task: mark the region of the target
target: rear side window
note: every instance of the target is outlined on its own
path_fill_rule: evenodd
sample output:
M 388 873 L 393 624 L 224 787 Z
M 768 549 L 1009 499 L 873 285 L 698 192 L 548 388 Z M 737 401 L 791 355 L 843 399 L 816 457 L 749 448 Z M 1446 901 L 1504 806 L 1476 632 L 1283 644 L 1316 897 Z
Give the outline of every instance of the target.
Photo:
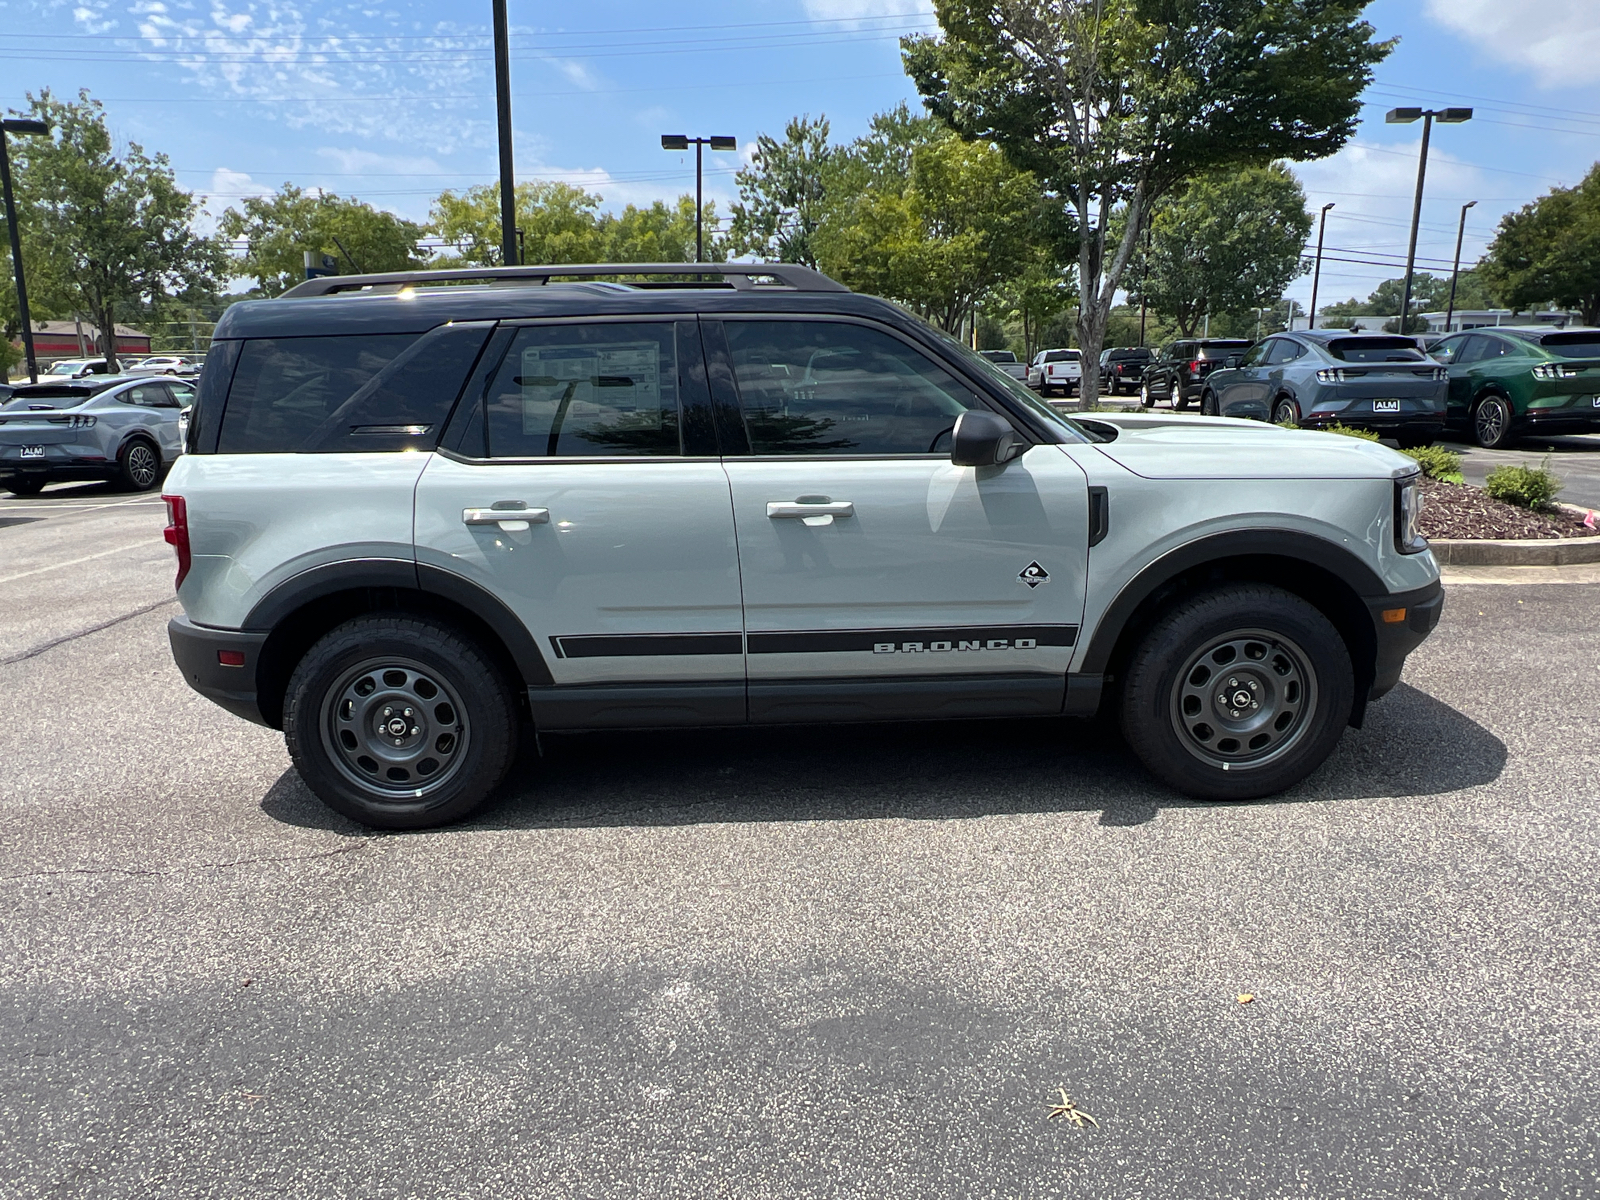
M 1539 342 L 1543 348 L 1559 356 L 1569 358 L 1600 358 L 1600 331 L 1589 330 L 1549 334 L 1542 337 Z
M 217 450 L 221 453 L 373 452 L 432 448 L 489 333 L 488 324 L 445 325 L 421 337 L 411 334 L 255 339 L 243 342 L 224 411 Z
M 487 388 L 488 455 L 497 458 L 600 456 L 675 456 L 681 453 L 679 390 L 674 328 L 671 322 L 608 323 L 532 326 L 520 330 Z
M 1425 357 L 1410 338 L 1397 337 L 1357 337 L 1332 339 L 1328 344 L 1328 352 L 1334 357 L 1343 361 L 1358 363 L 1415 362 L 1425 361 Z

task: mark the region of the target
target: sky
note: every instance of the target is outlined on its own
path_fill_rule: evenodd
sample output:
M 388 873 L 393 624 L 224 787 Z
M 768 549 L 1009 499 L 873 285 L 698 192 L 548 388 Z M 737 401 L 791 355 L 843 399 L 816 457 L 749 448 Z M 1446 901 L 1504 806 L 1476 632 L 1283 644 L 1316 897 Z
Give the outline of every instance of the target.
M 0 106 L 18 110 L 43 87 L 68 96 L 84 87 L 105 103 L 114 135 L 168 155 L 182 185 L 202 195 L 211 214 L 286 182 L 355 196 L 413 219 L 425 219 L 432 196 L 496 178 L 495 113 L 488 1 L 402 0 L 321 4 L 292 0 L 0 0 Z M 694 156 L 660 150 L 661 133 L 735 136 L 741 152 L 707 155 L 706 192 L 723 213 L 736 194 L 733 176 L 759 133 L 780 135 L 788 118 L 826 114 L 837 142 L 863 134 L 873 114 L 918 97 L 899 65 L 898 37 L 937 28 L 927 0 L 598 0 L 558 4 L 509 0 L 517 178 L 562 179 L 601 194 L 610 210 L 693 191 Z M 1375 0 L 1366 12 L 1381 37 L 1400 39 L 1366 95 L 1357 136 L 1330 159 L 1295 165 L 1313 212 L 1330 201 L 1319 304 L 1359 295 L 1403 271 L 1422 126 L 1384 123 L 1393 106 L 1472 106 L 1471 123 L 1434 127 L 1417 253 L 1419 270 L 1449 271 L 1461 204 L 1478 200 L 1467 216 L 1463 262 L 1478 258 L 1502 215 L 1556 186 L 1575 185 L 1600 155 L 1600 0 Z M 1307 275 L 1287 293 L 1304 306 L 1312 288 Z

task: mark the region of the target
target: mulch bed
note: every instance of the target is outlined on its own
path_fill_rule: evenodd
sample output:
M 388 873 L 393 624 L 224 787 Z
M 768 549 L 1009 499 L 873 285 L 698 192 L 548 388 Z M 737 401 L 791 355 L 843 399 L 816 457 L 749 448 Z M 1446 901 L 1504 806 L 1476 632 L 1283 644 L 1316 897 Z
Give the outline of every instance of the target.
M 1445 483 L 1424 477 L 1422 481 L 1424 501 L 1420 521 L 1422 534 L 1429 538 L 1534 540 L 1600 535 L 1600 530 L 1585 527 L 1582 517 L 1561 509 L 1534 511 L 1493 499 L 1478 487 Z

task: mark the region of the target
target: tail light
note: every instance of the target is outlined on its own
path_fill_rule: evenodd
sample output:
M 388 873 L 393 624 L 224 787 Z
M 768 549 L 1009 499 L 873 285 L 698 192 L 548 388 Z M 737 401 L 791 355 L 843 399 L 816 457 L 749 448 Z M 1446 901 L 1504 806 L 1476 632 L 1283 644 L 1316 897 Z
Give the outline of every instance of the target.
M 177 495 L 163 495 L 162 499 L 167 508 L 168 523 L 164 531 L 164 540 L 175 549 L 178 565 L 174 586 L 179 589 L 191 568 L 191 550 L 185 498 Z
M 1542 380 L 1550 380 L 1576 377 L 1579 373 L 1578 368 L 1563 364 L 1538 364 L 1532 368 L 1532 374 L 1534 378 Z
M 1188 373 L 1196 374 L 1200 371 L 1202 364 L 1202 360 L 1191 360 L 1187 366 Z
M 1329 384 L 1334 384 L 1347 382 L 1349 377 L 1342 368 L 1329 368 L 1316 371 L 1316 378 L 1320 383 Z

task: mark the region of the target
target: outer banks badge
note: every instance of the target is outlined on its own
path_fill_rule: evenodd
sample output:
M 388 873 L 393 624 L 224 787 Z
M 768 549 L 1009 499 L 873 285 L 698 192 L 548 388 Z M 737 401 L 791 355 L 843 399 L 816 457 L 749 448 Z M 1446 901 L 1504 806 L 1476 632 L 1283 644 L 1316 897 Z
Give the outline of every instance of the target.
M 1045 569 L 1035 560 L 1020 572 L 1018 578 L 1019 582 L 1024 584 L 1033 589 L 1042 584 L 1049 582 L 1050 577 Z

